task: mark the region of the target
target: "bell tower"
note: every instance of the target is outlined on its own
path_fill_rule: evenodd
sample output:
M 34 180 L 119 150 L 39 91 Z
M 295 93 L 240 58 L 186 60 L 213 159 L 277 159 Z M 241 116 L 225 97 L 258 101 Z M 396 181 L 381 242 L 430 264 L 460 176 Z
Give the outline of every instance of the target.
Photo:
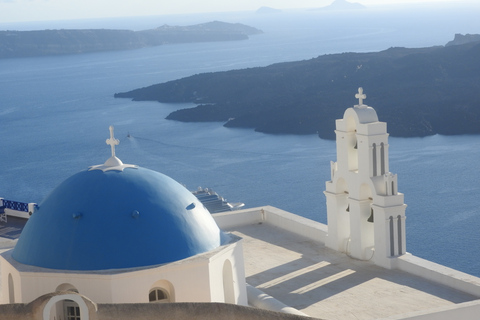
M 403 194 L 398 192 L 397 181 L 397 175 L 389 172 L 388 141 L 388 134 L 386 130 L 386 123 L 379 121 L 375 110 L 362 102 L 367 98 L 360 87 L 355 97 L 360 100 L 358 104 L 346 110 L 342 119 L 336 120 L 336 131 L 337 162 L 331 162 L 331 180 L 326 182 L 326 188 L 325 193 L 327 206 L 328 234 L 326 241 L 326 246 L 332 249 L 362 260 L 373 260 L 375 264 L 388 268 L 392 267 L 392 258 L 405 254 L 406 250 L 405 227 L 405 207 Z

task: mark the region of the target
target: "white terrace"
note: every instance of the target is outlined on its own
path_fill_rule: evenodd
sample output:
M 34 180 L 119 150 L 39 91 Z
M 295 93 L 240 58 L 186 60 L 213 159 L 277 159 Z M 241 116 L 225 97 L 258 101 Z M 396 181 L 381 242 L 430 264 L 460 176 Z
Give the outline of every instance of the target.
M 325 247 L 325 239 L 328 226 L 273 207 L 267 206 L 260 208 L 248 209 L 234 212 L 214 214 L 215 219 L 220 227 L 243 238 L 246 279 L 248 283 L 276 299 L 313 317 L 324 319 L 406 319 L 414 315 L 433 312 L 428 319 L 444 319 L 434 312 L 443 311 L 442 315 L 450 319 L 448 310 L 456 313 L 458 319 L 462 311 L 469 312 L 472 307 L 480 309 L 480 279 L 408 254 L 397 258 L 397 269 L 387 269 L 376 265 L 371 261 L 361 261 Z

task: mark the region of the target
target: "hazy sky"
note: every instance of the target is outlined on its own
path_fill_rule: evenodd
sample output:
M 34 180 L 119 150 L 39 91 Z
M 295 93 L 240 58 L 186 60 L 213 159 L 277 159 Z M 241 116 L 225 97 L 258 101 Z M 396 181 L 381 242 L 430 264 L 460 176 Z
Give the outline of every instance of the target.
M 205 12 L 215 12 L 255 10 L 262 6 L 284 9 L 293 8 L 308 8 L 321 7 L 330 4 L 334 0 L 238 0 L 234 1 L 230 0 L 0 0 L 0 22 L 34 21 L 47 20 L 61 20 L 110 17 L 137 16 Z M 449 0 L 350 0 L 350 2 L 358 2 L 365 5 L 371 5 L 391 3 L 434 2 L 456 2 L 460 0 Z

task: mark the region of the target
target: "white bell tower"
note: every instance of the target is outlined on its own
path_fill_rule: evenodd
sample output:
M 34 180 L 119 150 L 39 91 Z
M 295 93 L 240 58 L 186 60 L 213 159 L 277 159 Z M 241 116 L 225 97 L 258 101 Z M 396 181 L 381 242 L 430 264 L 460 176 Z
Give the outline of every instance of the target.
M 398 192 L 397 183 L 397 175 L 389 172 L 388 143 L 388 135 L 385 122 L 380 122 L 374 109 L 362 103 L 367 98 L 360 87 L 358 93 L 354 96 L 359 100 L 359 104 L 345 111 L 343 119 L 336 120 L 336 134 L 337 162 L 331 162 L 331 180 L 326 182 L 326 189 L 325 193 L 327 205 L 328 233 L 325 246 L 337 251 L 344 252 L 356 259 L 371 260 L 376 264 L 388 268 L 392 268 L 392 258 L 405 254 L 406 250 L 405 227 L 405 207 L 403 194 Z

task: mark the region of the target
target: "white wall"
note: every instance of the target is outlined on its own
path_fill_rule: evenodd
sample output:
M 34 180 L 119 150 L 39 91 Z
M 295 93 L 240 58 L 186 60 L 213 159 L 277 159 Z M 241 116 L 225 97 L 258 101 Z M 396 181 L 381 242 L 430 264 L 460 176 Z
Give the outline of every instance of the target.
M 395 268 L 421 277 L 457 290 L 471 294 L 480 297 L 480 279 L 471 275 L 435 263 L 406 253 L 405 255 L 395 258 L 394 264 Z
M 454 305 L 449 307 L 406 314 L 387 318 L 390 320 L 475 320 L 479 319 L 480 311 L 480 301 L 476 301 L 468 302 Z
M 241 226 L 256 224 L 261 222 L 270 224 L 279 228 L 305 237 L 311 240 L 323 243 L 325 243 L 328 227 L 323 224 L 288 212 L 271 206 L 260 207 L 215 214 L 212 215 L 220 229 L 228 230 L 228 229 Z
M 1 263 L 1 278 L 2 284 L 8 283 L 8 273 L 14 275 L 16 303 L 28 303 L 45 294 L 55 292 L 60 285 L 68 284 L 77 289 L 79 293 L 88 297 L 97 303 L 148 303 L 148 295 L 154 284 L 161 280 L 167 280 L 175 289 L 170 290 L 175 302 L 224 302 L 223 266 L 226 259 L 229 259 L 233 266 L 232 270 L 235 283 L 236 295 L 240 304 L 246 304 L 246 296 L 243 254 L 240 239 L 236 239 L 231 243 L 206 253 L 168 264 L 151 268 L 143 268 L 80 273 L 55 271 L 20 264 L 11 258 L 10 252 L 6 252 L 0 257 Z M 8 303 L 8 285 L 2 285 L 1 303 Z

